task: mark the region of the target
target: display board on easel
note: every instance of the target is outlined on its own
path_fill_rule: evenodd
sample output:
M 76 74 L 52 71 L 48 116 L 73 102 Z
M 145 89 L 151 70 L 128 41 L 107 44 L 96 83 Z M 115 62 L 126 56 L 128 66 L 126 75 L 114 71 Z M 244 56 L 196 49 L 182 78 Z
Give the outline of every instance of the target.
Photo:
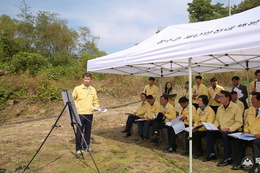
M 72 123 L 77 124 L 81 126 L 82 126 L 79 115 L 77 111 L 76 106 L 74 100 L 72 96 L 72 94 L 71 90 L 66 90 L 61 93 L 62 95 L 63 100 L 64 104 L 66 107 L 66 111 L 68 118 L 69 122 Z M 66 106 L 67 105 L 69 106 Z

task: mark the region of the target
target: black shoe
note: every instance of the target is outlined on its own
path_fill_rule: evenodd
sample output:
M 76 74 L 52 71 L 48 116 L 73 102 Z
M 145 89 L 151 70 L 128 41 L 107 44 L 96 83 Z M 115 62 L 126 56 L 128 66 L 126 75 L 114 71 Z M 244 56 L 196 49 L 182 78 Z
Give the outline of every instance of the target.
M 205 158 L 201 161 L 205 162 L 210 161 L 212 160 L 215 160 L 216 159 L 216 155 L 213 153 L 210 154 Z
M 131 136 L 131 133 L 128 133 L 123 137 L 126 138 L 128 137 Z
M 121 131 L 121 133 L 125 133 L 129 132 L 125 129 L 126 130 Z
M 194 153 L 194 158 L 198 158 L 202 156 L 203 156 L 203 152 L 201 150 L 199 153 L 198 151 L 195 155 Z
M 138 137 L 140 138 L 133 140 L 136 141 L 142 142 L 144 139 L 143 137 Z
M 235 165 L 230 169 L 235 170 L 241 170 L 243 168 L 241 164 L 242 163 Z
M 165 153 L 176 153 L 176 149 L 175 149 L 171 147 L 168 147 L 162 151 Z
M 232 163 L 232 162 L 231 158 L 227 158 L 229 159 L 225 159 L 218 163 L 217 166 L 223 167 L 228 165 Z
M 159 134 L 155 134 L 150 138 L 155 139 L 159 139 L 160 138 Z

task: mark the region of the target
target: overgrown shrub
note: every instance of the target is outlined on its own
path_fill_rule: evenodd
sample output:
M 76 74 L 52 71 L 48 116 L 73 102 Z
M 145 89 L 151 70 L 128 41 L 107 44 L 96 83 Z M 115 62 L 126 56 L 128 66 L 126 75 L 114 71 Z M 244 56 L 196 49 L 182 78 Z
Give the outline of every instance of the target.
M 25 52 L 19 52 L 13 56 L 13 58 L 11 62 L 14 68 L 15 72 L 20 72 L 18 71 L 24 72 L 28 71 L 29 74 L 33 76 L 34 76 L 45 69 L 46 69 L 51 66 L 51 65 L 46 58 L 38 54 Z

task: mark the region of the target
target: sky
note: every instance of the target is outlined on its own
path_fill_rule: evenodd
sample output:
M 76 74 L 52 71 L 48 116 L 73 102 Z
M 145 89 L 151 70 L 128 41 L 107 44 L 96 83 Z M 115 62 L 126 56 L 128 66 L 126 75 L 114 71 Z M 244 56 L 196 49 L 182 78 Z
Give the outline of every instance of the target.
M 99 38 L 97 46 L 99 50 L 104 51 L 109 54 L 129 48 L 143 41 L 156 34 L 156 30 L 165 28 L 168 26 L 172 25 L 189 23 L 187 8 L 188 8 L 187 2 L 191 4 L 192 0 L 43 0 L 24 0 L 31 7 L 34 14 L 39 11 L 47 11 L 60 14 L 60 18 L 68 21 L 68 27 L 76 30 L 80 27 L 89 27 L 92 35 L 101 37 Z M 0 8 L 0 15 L 5 14 L 13 18 L 19 18 L 15 16 L 21 12 L 18 7 L 22 4 L 22 0 L 0 0 L 2 2 Z M 229 0 L 212 0 L 212 4 L 218 3 L 224 3 L 226 7 Z M 232 5 L 238 4 L 243 0 L 230 0 Z

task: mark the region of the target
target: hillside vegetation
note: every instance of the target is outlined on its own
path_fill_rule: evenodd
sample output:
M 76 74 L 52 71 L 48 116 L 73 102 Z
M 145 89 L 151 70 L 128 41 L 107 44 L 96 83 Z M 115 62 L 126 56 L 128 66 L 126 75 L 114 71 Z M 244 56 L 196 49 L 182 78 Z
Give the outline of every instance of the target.
M 43 116 L 51 116 L 53 113 L 49 111 L 58 105 L 63 105 L 61 94 L 62 90 L 71 90 L 77 85 L 82 84 L 82 74 L 87 71 L 86 66 L 88 60 L 106 55 L 106 52 L 101 51 L 97 48 L 98 36 L 93 36 L 88 27 L 79 27 L 78 31 L 68 28 L 66 20 L 59 18 L 59 14 L 46 11 L 40 11 L 33 13 L 30 6 L 24 0 L 19 7 L 20 13 L 17 14 L 17 18 L 12 19 L 9 15 L 4 14 L 0 16 L 0 123 L 4 123 L 15 117 L 15 119 L 34 114 L 32 117 Z M 148 77 L 129 76 L 97 73 L 93 73 L 94 79 L 93 84 L 97 89 L 103 107 L 115 106 L 108 102 L 104 102 L 112 98 L 118 100 L 118 104 L 123 104 L 127 102 L 136 101 L 145 84 L 148 84 Z M 241 77 L 241 83 L 248 85 L 245 71 L 240 72 L 235 72 L 211 74 L 202 74 L 204 84 L 209 86 L 209 79 L 214 76 L 219 80 L 219 84 L 223 86 L 231 86 L 231 76 L 237 75 Z M 160 87 L 160 91 L 164 89 L 164 84 L 168 81 L 172 82 L 175 90 L 177 91 L 184 86 L 184 83 L 188 80 L 187 76 L 177 76 L 179 77 L 157 78 L 155 84 Z M 249 82 L 254 79 L 253 71 L 249 71 Z

